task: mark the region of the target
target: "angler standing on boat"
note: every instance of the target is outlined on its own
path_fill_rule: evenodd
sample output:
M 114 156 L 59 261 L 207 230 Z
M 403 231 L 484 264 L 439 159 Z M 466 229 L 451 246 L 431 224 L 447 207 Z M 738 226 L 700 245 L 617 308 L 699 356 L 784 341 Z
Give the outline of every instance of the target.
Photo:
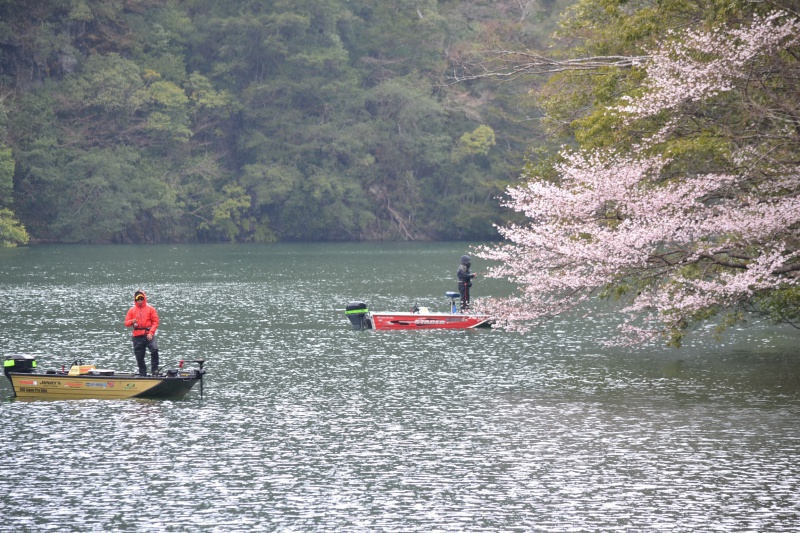
M 478 275 L 470 272 L 471 261 L 469 255 L 463 255 L 460 260 L 460 264 L 457 271 L 458 285 L 458 289 L 461 300 L 461 311 L 463 312 L 469 309 L 470 297 L 470 288 L 472 285 L 471 281 Z
M 155 375 L 159 365 L 158 347 L 156 337 L 159 320 L 158 314 L 155 308 L 147 303 L 146 293 L 138 289 L 134 294 L 134 306 L 130 308 L 125 317 L 125 327 L 133 327 L 132 336 L 133 348 L 137 363 L 140 376 L 147 376 L 147 368 L 145 362 L 145 353 L 148 348 L 151 356 L 151 373 Z

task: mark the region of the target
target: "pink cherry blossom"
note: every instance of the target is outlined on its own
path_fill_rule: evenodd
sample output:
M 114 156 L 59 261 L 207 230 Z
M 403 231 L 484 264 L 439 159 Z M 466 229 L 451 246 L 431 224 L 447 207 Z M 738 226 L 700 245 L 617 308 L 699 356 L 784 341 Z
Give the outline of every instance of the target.
M 513 280 L 520 292 L 512 299 L 485 302 L 486 308 L 502 317 L 508 327 L 524 330 L 531 322 L 560 314 L 605 291 L 617 289 L 627 296 L 621 311 L 627 318 L 620 332 L 631 342 L 640 342 L 676 328 L 707 311 L 733 309 L 752 301 L 756 295 L 800 284 L 800 168 L 796 157 L 780 158 L 775 154 L 796 151 L 800 145 L 797 126 L 784 125 L 786 109 L 776 97 L 762 117 L 764 134 L 751 136 L 731 152 L 727 162 L 716 165 L 721 171 L 671 173 L 668 168 L 676 161 L 667 148 L 688 118 L 704 105 L 725 106 L 716 99 L 726 94 L 749 94 L 761 64 L 771 64 L 777 54 L 800 45 L 800 21 L 779 11 L 737 27 L 710 31 L 690 30 L 678 35 L 652 53 L 642 96 L 626 98 L 612 111 L 625 117 L 626 124 L 660 114 L 669 113 L 651 133 L 629 149 L 563 149 L 556 183 L 531 176 L 525 185 L 509 188 L 505 205 L 527 217 L 526 224 L 498 227 L 504 242 L 479 248 L 478 256 L 497 264 L 486 275 Z M 710 131 L 719 131 L 724 124 L 713 124 L 703 117 Z M 765 97 L 757 105 L 770 105 Z
M 639 118 L 659 113 L 688 101 L 700 101 L 732 89 L 750 75 L 749 67 L 761 57 L 767 57 L 800 42 L 800 21 L 779 10 L 766 17 L 755 16 L 750 25 L 727 31 L 714 31 L 708 32 L 688 30 L 661 49 L 652 53 L 652 58 L 646 69 L 648 77 L 645 86 L 649 91 L 641 98 L 622 97 L 630 104 L 620 107 L 619 111 Z

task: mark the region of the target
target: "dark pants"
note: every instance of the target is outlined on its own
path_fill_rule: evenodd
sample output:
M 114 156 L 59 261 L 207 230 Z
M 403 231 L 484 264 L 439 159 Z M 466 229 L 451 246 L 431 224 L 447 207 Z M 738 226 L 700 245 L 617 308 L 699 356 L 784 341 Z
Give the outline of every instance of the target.
M 458 282 L 458 288 L 461 300 L 461 310 L 463 311 L 469 309 L 470 296 L 469 292 L 470 288 L 469 284 L 462 282 Z
M 143 376 L 147 374 L 147 370 L 145 362 L 145 355 L 146 349 L 149 349 L 151 357 L 151 373 L 155 374 L 159 364 L 158 347 L 156 337 L 149 341 L 147 339 L 146 335 L 132 337 L 134 353 L 136 358 L 139 374 Z

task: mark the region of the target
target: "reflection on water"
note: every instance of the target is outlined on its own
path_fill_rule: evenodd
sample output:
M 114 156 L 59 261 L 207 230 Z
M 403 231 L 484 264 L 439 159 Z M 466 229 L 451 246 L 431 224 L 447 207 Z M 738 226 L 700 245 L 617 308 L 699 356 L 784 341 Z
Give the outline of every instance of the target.
M 166 363 L 198 357 L 209 360 L 204 399 L 195 390 L 182 401 L 12 401 L 6 380 L 0 386 L 0 445 L 7 456 L 0 481 L 2 530 L 282 531 L 795 531 L 800 525 L 800 372 L 796 334 L 763 326 L 731 334 L 722 345 L 699 341 L 680 351 L 655 348 L 633 351 L 602 348 L 597 341 L 610 335 L 608 320 L 597 313 L 591 321 L 559 320 L 524 336 L 500 331 L 363 332 L 350 330 L 341 310 L 349 299 L 365 299 L 373 309 L 407 308 L 416 303 L 443 308 L 463 246 L 452 244 L 420 245 L 206 246 L 188 247 L 53 247 L 0 251 L 0 287 L 4 295 L 0 340 L 7 352 L 36 353 L 46 369 L 80 356 L 104 367 L 132 369 L 135 365 L 122 320 L 134 288 L 145 288 L 162 316 L 162 358 Z M 478 280 L 474 294 L 494 294 L 508 289 L 490 280 Z

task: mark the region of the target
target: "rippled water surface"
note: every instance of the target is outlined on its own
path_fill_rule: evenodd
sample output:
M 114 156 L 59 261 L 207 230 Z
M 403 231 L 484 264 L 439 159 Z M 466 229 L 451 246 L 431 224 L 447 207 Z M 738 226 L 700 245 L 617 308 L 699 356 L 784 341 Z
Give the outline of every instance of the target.
M 197 389 L 181 401 L 108 400 L 16 401 L 5 378 L 0 385 L 0 443 L 5 461 L 0 478 L 0 530 L 7 531 L 716 531 L 798 531 L 800 517 L 800 334 L 756 323 L 716 341 L 696 341 L 681 349 L 608 349 L 598 343 L 612 333 L 613 320 L 598 311 L 580 319 L 559 319 L 525 335 L 496 331 L 352 332 L 341 311 L 349 300 L 363 299 L 375 310 L 408 309 L 415 303 L 445 311 L 444 290 L 455 290 L 454 272 L 464 244 L 364 244 L 342 245 L 91 247 L 48 246 L 0 251 L 0 345 L 5 353 L 35 353 L 43 369 L 81 358 L 107 368 L 131 370 L 136 366 L 122 320 L 136 288 L 144 288 L 161 315 L 160 344 L 163 364 L 204 357 L 208 371 L 202 400 Z M 472 295 L 503 294 L 509 290 L 500 281 L 477 279 Z

